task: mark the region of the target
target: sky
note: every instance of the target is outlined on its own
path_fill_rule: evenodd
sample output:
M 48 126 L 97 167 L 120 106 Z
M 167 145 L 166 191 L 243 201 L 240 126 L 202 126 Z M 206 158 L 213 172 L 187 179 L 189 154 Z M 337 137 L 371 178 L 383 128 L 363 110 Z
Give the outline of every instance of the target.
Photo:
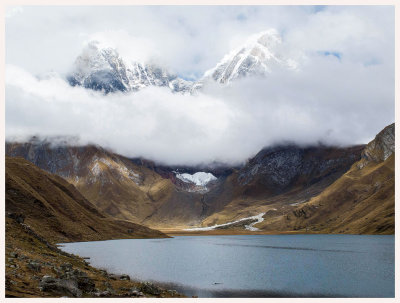
M 52 7 L 9 7 L 6 13 L 6 140 L 14 140 L 33 136 L 79 136 L 81 144 L 96 143 L 129 157 L 141 156 L 168 164 L 197 164 L 218 161 L 229 163 L 241 163 L 264 147 L 287 142 L 294 142 L 301 145 L 325 144 L 345 146 L 369 142 L 383 128 L 394 121 L 394 8 L 389 6 L 213 6 Z M 271 28 L 276 29 L 282 40 L 281 53 L 299 64 L 295 71 L 278 71 L 265 78 L 251 78 L 239 80 L 227 87 L 217 86 L 193 96 L 174 95 L 166 88 L 148 88 L 138 92 L 105 95 L 78 87 L 70 87 L 65 78 L 72 70 L 74 61 L 88 42 L 94 40 L 101 41 L 117 49 L 123 58 L 142 62 L 155 61 L 186 79 L 196 80 L 213 67 L 230 51 L 239 47 L 252 35 Z

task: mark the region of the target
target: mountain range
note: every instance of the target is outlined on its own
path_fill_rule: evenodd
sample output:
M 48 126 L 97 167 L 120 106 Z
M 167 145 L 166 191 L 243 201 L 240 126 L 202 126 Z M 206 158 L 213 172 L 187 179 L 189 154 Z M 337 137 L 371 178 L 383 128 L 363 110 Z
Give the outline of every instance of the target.
M 185 94 L 192 94 L 201 89 L 210 82 L 214 82 L 226 85 L 237 79 L 252 76 L 264 76 L 277 68 L 296 69 L 296 61 L 284 58 L 279 51 L 279 47 L 282 42 L 278 32 L 272 29 L 251 36 L 243 45 L 224 56 L 215 67 L 205 72 L 203 76 L 196 81 L 188 81 L 170 72 L 164 67 L 153 62 L 137 62 L 122 57 L 115 48 L 105 46 L 96 41 L 89 42 L 80 55 L 76 58 L 72 72 L 67 77 L 70 84 L 74 86 L 78 85 L 90 89 L 103 91 L 107 93 L 119 91 L 124 92 L 135 91 L 152 86 L 169 88 L 173 92 L 177 92 Z
M 71 184 L 81 196 L 74 199 L 89 205 L 108 218 L 127 221 L 163 230 L 174 229 L 218 228 L 270 232 L 286 232 L 301 231 L 353 233 L 393 233 L 394 227 L 394 123 L 380 133 L 369 144 L 344 147 L 320 145 L 302 146 L 289 143 L 266 147 L 250 158 L 242 165 L 234 166 L 218 163 L 199 166 L 168 166 L 146 158 L 129 158 L 97 145 L 81 145 L 72 143 L 69 139 L 33 137 L 25 142 L 6 142 L 6 155 L 10 157 L 22 157 L 40 168 L 65 180 L 64 188 Z M 211 83 L 228 85 L 241 78 L 250 77 L 266 77 L 276 69 L 296 69 L 297 64 L 281 54 L 281 37 L 275 30 L 268 30 L 250 37 L 245 44 L 229 53 L 213 68 L 208 71 L 197 81 L 187 81 L 152 63 L 130 61 L 121 57 L 117 49 L 102 46 L 94 41 L 90 42 L 76 60 L 73 71 L 68 77 L 68 83 L 107 93 L 137 91 L 150 86 L 167 87 L 174 93 L 192 94 Z M 16 208 L 25 213 L 28 209 L 21 210 L 22 205 L 9 198 L 8 208 Z M 34 178 L 32 173 L 25 178 Z
M 263 218 L 270 218 L 255 226 L 263 230 L 302 230 L 308 226 L 297 222 L 303 218 L 296 215 L 304 213 L 307 220 L 311 210 L 316 217 L 320 216 L 318 209 L 324 207 L 314 206 L 319 197 L 330 192 L 334 196 L 339 189 L 331 190 L 341 182 L 349 186 L 359 178 L 365 182 L 363 174 L 373 168 L 382 171 L 383 177 L 393 181 L 393 167 L 390 171 L 394 156 L 394 123 L 366 146 L 362 145 L 344 148 L 322 146 L 302 147 L 290 144 L 263 149 L 241 167 L 225 167 L 209 168 L 205 171 L 205 167 L 174 167 L 164 166 L 145 159 L 130 159 L 94 145 L 84 146 L 57 145 L 35 138 L 26 143 L 6 142 L 6 154 L 10 156 L 21 156 L 43 169 L 60 176 L 72 184 L 101 211 L 114 218 L 127 220 L 155 228 L 164 229 L 173 228 L 180 229 L 211 226 L 229 222 L 263 213 Z M 364 189 L 361 185 L 357 185 L 351 201 L 343 200 L 344 206 L 356 199 L 364 201 Z M 361 222 L 363 227 L 370 226 L 375 217 Z M 379 203 L 373 199 L 363 202 L 375 209 L 374 203 Z M 388 211 L 395 195 L 388 193 Z M 200 175 L 208 177 L 200 181 L 195 177 Z M 340 212 L 342 208 L 338 207 L 332 213 Z M 392 231 L 394 225 L 382 232 Z M 289 217 L 294 221 L 281 220 Z M 380 177 L 375 181 L 381 185 Z M 369 189 L 372 181 L 367 183 Z

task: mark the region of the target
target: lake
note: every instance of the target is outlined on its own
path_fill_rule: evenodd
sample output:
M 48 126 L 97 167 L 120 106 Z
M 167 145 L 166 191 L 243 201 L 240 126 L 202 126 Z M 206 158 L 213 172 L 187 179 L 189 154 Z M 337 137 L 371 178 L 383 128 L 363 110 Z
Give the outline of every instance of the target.
M 394 297 L 395 291 L 394 281 L 395 257 L 394 236 L 374 235 L 241 235 L 239 236 L 182 236 L 166 239 L 132 239 L 86 242 L 72 243 L 63 243 L 62 249 L 67 252 L 90 258 L 91 265 L 119 274 L 129 274 L 133 280 L 155 281 L 169 289 L 175 289 L 189 296 L 196 295 L 200 297 Z

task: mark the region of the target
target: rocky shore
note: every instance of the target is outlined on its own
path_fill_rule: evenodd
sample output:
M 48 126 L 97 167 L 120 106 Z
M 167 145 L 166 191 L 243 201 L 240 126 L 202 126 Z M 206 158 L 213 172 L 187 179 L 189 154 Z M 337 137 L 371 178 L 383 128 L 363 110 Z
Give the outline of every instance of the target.
M 127 274 L 118 275 L 90 266 L 88 258 L 84 258 L 64 252 L 38 235 L 19 217 L 6 217 L 6 245 L 5 266 L 6 270 L 5 283 L 6 297 L 87 297 L 110 297 L 114 298 L 125 297 L 157 297 L 161 298 L 176 297 L 185 297 L 174 290 L 164 289 L 154 284 L 146 282 L 133 281 Z

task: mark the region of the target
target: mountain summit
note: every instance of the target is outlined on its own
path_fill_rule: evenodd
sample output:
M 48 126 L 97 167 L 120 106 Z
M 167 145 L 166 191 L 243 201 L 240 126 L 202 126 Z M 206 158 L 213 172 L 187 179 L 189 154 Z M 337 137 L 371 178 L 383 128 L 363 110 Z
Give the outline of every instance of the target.
M 226 84 L 238 78 L 249 76 L 264 76 L 271 72 L 274 67 L 281 66 L 289 68 L 295 68 L 296 66 L 294 61 L 285 59 L 279 55 L 278 49 L 282 42 L 282 40 L 278 32 L 274 28 L 249 37 L 245 44 L 226 55 L 224 57 L 214 68 L 207 71 L 204 76 L 204 79 L 210 79 L 210 78 L 219 83 Z
M 136 91 L 149 86 L 168 87 L 174 92 L 186 92 L 190 90 L 192 82 L 184 80 L 169 72 L 165 69 L 154 64 L 142 63 L 126 60 L 120 56 L 116 49 L 109 47 L 101 47 L 97 41 L 91 41 L 84 49 L 80 56 L 75 60 L 74 69 L 72 73 L 68 78 L 69 83 L 74 86 L 77 85 L 96 90 L 102 90 L 106 93 L 118 91 Z
M 251 36 L 243 45 L 227 54 L 215 67 L 205 72 L 204 76 L 195 82 L 185 80 L 154 63 L 143 63 L 122 58 L 116 49 L 109 47 L 103 46 L 97 41 L 90 42 L 76 59 L 72 73 L 67 79 L 72 86 L 78 85 L 95 90 L 102 90 L 106 93 L 121 91 L 137 91 L 148 86 L 167 87 L 173 92 L 179 92 L 185 94 L 192 93 L 200 89 L 209 82 L 216 82 L 220 84 L 228 84 L 237 79 L 250 76 L 265 76 L 270 73 L 276 68 L 287 68 L 292 69 L 296 68 L 296 63 L 292 60 L 283 58 L 280 51 L 282 40 L 278 32 L 274 28 Z

